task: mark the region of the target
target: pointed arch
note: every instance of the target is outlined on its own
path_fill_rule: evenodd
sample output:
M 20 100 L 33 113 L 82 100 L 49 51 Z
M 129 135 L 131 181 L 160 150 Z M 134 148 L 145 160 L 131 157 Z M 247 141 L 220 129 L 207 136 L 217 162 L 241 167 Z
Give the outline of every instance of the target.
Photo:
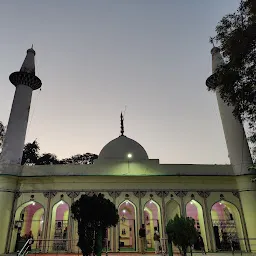
M 180 206 L 178 202 L 174 200 L 169 200 L 166 204 L 166 220 L 167 224 L 169 220 L 173 219 L 176 215 L 181 216 L 181 210 Z
M 44 206 L 40 203 L 34 200 L 30 200 L 18 206 L 15 212 L 15 218 L 14 216 L 15 224 L 14 229 L 12 233 L 12 240 L 11 245 L 10 247 L 12 251 L 16 251 L 20 249 L 19 246 L 25 238 L 26 235 L 31 231 L 35 240 L 40 240 L 42 237 L 43 228 L 44 224 L 44 216 L 45 210 Z M 32 248 L 33 248 L 37 245 L 33 243 Z
M 144 216 L 144 221 L 146 230 L 146 234 L 147 246 L 148 250 L 155 250 L 154 239 L 154 228 L 156 227 L 160 233 L 161 235 L 162 231 L 162 226 L 161 209 L 160 205 L 155 201 L 152 199 L 151 199 L 147 201 L 144 206 L 144 212 L 143 210 Z
M 211 207 L 211 216 L 213 225 L 215 240 L 216 245 L 217 249 L 228 251 L 232 251 L 232 248 L 236 250 L 246 250 L 246 246 L 244 240 L 243 241 L 244 235 L 241 219 L 240 213 L 236 205 L 226 200 L 217 200 Z M 231 246 L 232 242 L 232 247 Z
M 205 250 L 208 251 L 208 241 L 206 236 L 206 232 L 204 216 L 203 208 L 202 206 L 197 200 L 193 199 L 186 204 L 186 216 L 189 217 L 193 218 L 195 220 L 196 228 L 201 235 L 203 239 L 205 247 Z M 194 248 L 200 250 L 200 246 L 196 244 Z
M 135 251 L 136 249 L 136 244 L 137 224 L 137 217 L 136 219 L 137 214 L 137 210 L 135 204 L 131 201 L 127 199 L 120 203 L 118 207 L 119 219 L 120 217 L 119 224 L 119 234 L 118 232 L 119 240 L 119 246 L 120 251 Z
M 69 205 L 65 200 L 61 199 L 53 205 L 51 213 L 51 217 L 50 236 L 50 240 L 52 240 L 51 244 L 50 248 L 51 247 L 53 251 L 57 250 L 61 250 L 66 251 L 67 249 L 67 243 L 59 240 L 64 239 L 64 240 L 68 239 L 69 218 L 70 211 L 70 207 Z

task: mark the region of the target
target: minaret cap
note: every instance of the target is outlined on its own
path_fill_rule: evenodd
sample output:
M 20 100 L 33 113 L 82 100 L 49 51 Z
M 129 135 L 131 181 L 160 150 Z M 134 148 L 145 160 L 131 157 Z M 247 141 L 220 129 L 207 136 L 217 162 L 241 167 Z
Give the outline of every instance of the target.
M 22 85 L 26 85 L 30 87 L 34 90 L 36 90 L 40 88 L 42 84 L 41 80 L 35 75 L 35 55 L 36 53 L 32 46 L 31 48 L 27 50 L 27 53 L 22 65 L 20 69 L 20 71 L 12 73 L 9 78 L 10 82 L 15 86 Z
M 23 63 L 21 67 L 20 71 L 23 72 L 34 74 L 35 74 L 35 63 L 34 58 L 36 53 L 34 49 L 33 48 L 33 44 L 31 48 L 27 50 L 27 54 Z

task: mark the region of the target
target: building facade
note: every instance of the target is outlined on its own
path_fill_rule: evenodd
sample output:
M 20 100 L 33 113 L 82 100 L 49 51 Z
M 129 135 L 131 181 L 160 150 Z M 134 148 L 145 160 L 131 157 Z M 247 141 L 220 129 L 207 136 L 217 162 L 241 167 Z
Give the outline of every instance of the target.
M 146 225 L 148 250 L 154 250 L 153 235 L 154 226 L 158 229 L 162 238 L 166 237 L 165 226 L 176 214 L 195 218 L 196 226 L 204 241 L 206 251 L 231 250 L 231 244 L 236 250 L 251 251 L 256 251 L 256 222 L 255 217 L 256 207 L 255 203 L 256 195 L 255 183 L 251 181 L 255 176 L 255 171 L 249 168 L 252 164 L 248 147 L 243 129 L 237 120 L 233 120 L 232 109 L 226 106 L 217 95 L 224 131 L 231 161 L 231 165 L 218 165 L 160 164 L 159 159 L 149 159 L 146 150 L 137 142 L 125 136 L 122 128 L 121 135 L 110 142 L 102 149 L 97 160 L 91 165 L 69 165 L 21 166 L 20 162 L 24 143 L 29 107 L 33 90 L 40 88 L 42 82 L 35 76 L 34 61 L 35 52 L 30 48 L 21 69 L 14 77 L 10 76 L 10 80 L 16 87 L 16 91 L 0 161 L 0 225 L 2 229 L 0 243 L 0 253 L 17 251 L 19 240 L 31 231 L 35 240 L 33 248 L 39 248 L 46 252 L 61 250 L 72 252 L 77 252 L 77 224 L 73 219 L 70 210 L 71 204 L 83 194 L 102 193 L 115 204 L 119 212 L 120 219 L 118 225 L 106 231 L 109 250 L 114 251 L 139 251 L 138 231 L 142 223 Z M 214 48 L 212 52 L 213 56 L 213 75 L 207 81 L 208 86 L 214 84 L 214 76 L 216 69 L 216 65 L 222 61 L 219 50 Z

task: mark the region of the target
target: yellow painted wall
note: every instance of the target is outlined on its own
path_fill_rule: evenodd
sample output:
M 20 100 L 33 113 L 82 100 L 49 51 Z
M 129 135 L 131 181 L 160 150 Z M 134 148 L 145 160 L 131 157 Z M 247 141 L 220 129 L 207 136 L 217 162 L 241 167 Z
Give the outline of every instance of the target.
M 0 254 L 2 254 L 5 252 L 5 248 L 7 241 L 7 236 L 9 228 L 11 213 L 12 206 L 14 195 L 13 193 L 7 192 L 0 192 L 0 225 L 1 229 L 0 238 Z
M 255 176 L 240 176 L 238 177 L 237 178 L 237 184 L 238 188 L 240 191 L 240 197 L 243 210 L 244 218 L 245 219 L 248 236 L 251 249 L 254 252 L 256 252 L 256 202 L 256 183 L 251 181 L 252 178 L 255 178 Z
M 10 228 L 10 221 L 12 208 L 14 200 L 14 193 L 10 192 L 5 192 L 6 189 L 15 191 L 16 190 L 17 182 L 17 178 L 15 177 L 2 175 L 1 177 L 0 175 L 0 189 L 3 191 L 0 191 L 0 225 L 1 229 L 0 236 L 0 254 L 5 252 L 5 248 L 7 243 L 7 237 L 8 231 Z

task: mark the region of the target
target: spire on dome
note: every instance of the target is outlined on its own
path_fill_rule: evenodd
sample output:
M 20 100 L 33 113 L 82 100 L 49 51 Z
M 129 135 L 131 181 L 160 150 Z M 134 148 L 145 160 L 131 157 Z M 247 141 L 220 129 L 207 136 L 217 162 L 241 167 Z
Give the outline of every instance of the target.
M 21 67 L 20 72 L 24 72 L 29 73 L 35 75 L 35 63 L 34 58 L 36 53 L 35 52 L 33 48 L 33 43 L 31 48 L 27 50 L 27 54 L 23 63 Z
M 124 134 L 124 120 L 122 112 L 121 113 L 121 117 L 120 115 L 121 121 L 121 136 L 125 135 Z

